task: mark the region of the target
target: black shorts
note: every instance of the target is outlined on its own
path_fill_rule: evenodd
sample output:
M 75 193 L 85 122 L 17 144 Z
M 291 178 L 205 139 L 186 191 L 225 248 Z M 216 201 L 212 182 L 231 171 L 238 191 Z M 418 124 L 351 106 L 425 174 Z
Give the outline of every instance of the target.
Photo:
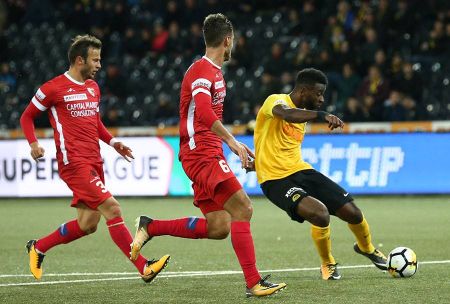
M 297 206 L 305 196 L 310 196 L 316 198 L 326 206 L 330 214 L 335 215 L 336 211 L 341 208 L 344 204 L 353 200 L 352 196 L 340 186 L 324 175 L 317 171 L 312 169 L 299 171 L 282 179 L 265 181 L 261 186 L 262 191 L 269 200 L 281 209 L 285 210 L 292 220 L 302 222 L 305 220 L 296 213 Z

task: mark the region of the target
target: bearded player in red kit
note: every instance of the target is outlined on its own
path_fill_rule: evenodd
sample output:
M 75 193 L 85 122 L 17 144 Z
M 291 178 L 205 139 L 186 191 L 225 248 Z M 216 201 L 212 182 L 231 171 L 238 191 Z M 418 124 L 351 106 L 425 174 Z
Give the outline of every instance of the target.
M 206 218 L 190 217 L 171 220 L 157 220 L 141 215 L 137 220 L 137 231 L 132 245 L 131 258 L 137 258 L 142 246 L 153 237 L 165 235 L 194 239 L 225 239 L 231 231 L 231 243 L 243 271 L 246 283 L 246 293 L 247 297 L 271 295 L 284 288 L 286 283 L 275 284 L 268 281 L 268 276 L 262 279 L 256 267 L 255 251 L 250 226 L 250 221 L 253 209 L 249 198 L 228 165 L 223 154 L 222 141 L 226 143 L 235 154 L 239 156 L 243 167 L 251 166 L 248 156 L 255 157 L 250 149 L 235 139 L 221 123 L 224 99 L 226 95 L 226 86 L 221 69 L 224 62 L 230 59 L 234 36 L 231 22 L 223 14 L 211 14 L 204 19 L 203 30 L 206 47 L 206 54 L 190 66 L 183 79 L 180 97 L 180 149 L 179 158 L 186 173 L 193 183 L 194 203 Z
M 73 198 L 71 206 L 77 208 L 77 218 L 63 224 L 54 232 L 37 240 L 30 240 L 26 246 L 28 251 L 30 271 L 37 280 L 42 277 L 42 264 L 46 251 L 57 245 L 66 244 L 96 231 L 101 216 L 105 217 L 107 226 L 112 239 L 124 254 L 129 257 L 130 245 L 132 237 L 122 218 L 121 208 L 118 202 L 105 187 L 102 160 L 100 153 L 99 139 L 109 144 L 128 161 L 133 157 L 131 149 L 115 139 L 104 126 L 99 116 L 100 91 L 97 83 L 93 80 L 97 71 L 101 68 L 101 41 L 93 36 L 85 35 L 75 37 L 68 51 L 70 66 L 68 71 L 50 80 L 39 88 L 21 117 L 21 127 L 31 147 L 31 156 L 36 160 L 44 156 L 44 148 L 40 146 L 34 131 L 34 119 L 43 112 L 48 111 L 49 120 L 54 131 L 54 138 L 56 146 L 59 175 L 73 192 Z M 132 261 L 145 282 L 151 282 L 166 265 L 170 257 L 167 255 L 158 260 L 148 260 L 141 255 Z

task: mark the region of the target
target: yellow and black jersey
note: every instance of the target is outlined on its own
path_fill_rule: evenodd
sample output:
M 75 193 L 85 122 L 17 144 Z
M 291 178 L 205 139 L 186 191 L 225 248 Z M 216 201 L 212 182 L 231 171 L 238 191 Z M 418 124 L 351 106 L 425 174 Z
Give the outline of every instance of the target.
M 302 160 L 301 147 L 305 133 L 306 123 L 290 123 L 280 118 L 273 115 L 272 110 L 276 105 L 283 104 L 295 109 L 295 106 L 288 94 L 275 94 L 269 96 L 265 101 L 257 115 L 256 124 L 254 134 L 255 156 L 255 165 L 258 181 L 261 185 L 264 181 L 279 179 L 283 178 L 301 170 L 312 169 L 312 165 Z

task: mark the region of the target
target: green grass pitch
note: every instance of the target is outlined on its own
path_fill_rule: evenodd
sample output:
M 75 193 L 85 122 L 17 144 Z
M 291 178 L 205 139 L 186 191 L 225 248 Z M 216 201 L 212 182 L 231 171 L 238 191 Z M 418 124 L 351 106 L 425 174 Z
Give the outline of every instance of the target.
M 395 279 L 369 265 L 369 260 L 354 253 L 352 247 L 354 239 L 346 224 L 333 217 L 331 222 L 333 254 L 341 267 L 342 280 L 338 281 L 322 281 L 318 270 L 319 260 L 310 237 L 310 225 L 294 223 L 287 215 L 263 198 L 253 198 L 254 210 L 252 230 L 256 248 L 258 268 L 265 274 L 272 273 L 272 281 L 283 281 L 288 284 L 288 288 L 272 297 L 261 299 L 246 299 L 244 281 L 229 238 L 221 241 L 203 240 L 191 240 L 169 237 L 156 237 L 144 247 L 143 254 L 148 257 L 159 257 L 168 252 L 172 257 L 169 265 L 154 282 L 148 285 L 138 278 L 134 268 L 126 259 L 110 239 L 104 220 L 102 220 L 96 233 L 67 245 L 58 246 L 48 252 L 44 262 L 44 275 L 38 286 L 29 273 L 25 244 L 29 239 L 41 237 L 55 230 L 62 223 L 75 217 L 75 209 L 69 207 L 69 199 L 0 199 L 0 303 L 247 303 L 256 301 L 277 303 L 450 303 L 450 197 L 446 196 L 397 196 L 393 197 L 358 197 L 355 202 L 363 211 L 371 227 L 374 244 L 386 253 L 398 246 L 408 246 L 417 253 L 420 268 L 414 277 L 407 279 Z M 134 218 L 141 214 L 147 214 L 156 218 L 173 218 L 200 214 L 189 198 L 169 199 L 141 199 L 121 198 L 121 203 L 126 223 L 134 235 Z

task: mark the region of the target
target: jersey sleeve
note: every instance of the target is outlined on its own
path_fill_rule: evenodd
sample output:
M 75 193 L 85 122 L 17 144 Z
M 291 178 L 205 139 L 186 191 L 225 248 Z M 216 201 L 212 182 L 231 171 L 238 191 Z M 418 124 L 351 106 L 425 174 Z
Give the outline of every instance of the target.
M 265 116 L 269 117 L 273 117 L 273 108 L 278 105 L 284 105 L 289 107 L 288 103 L 278 95 L 270 95 L 265 102 L 266 106 L 264 108 L 264 112 Z
M 50 82 L 47 82 L 38 89 L 35 94 L 31 100 L 31 103 L 33 103 L 35 107 L 39 109 L 41 111 L 45 111 L 50 107 L 53 105 L 54 100 L 53 96 L 54 94 L 54 90 Z
M 218 118 L 212 108 L 211 101 L 212 101 L 211 90 L 212 82 L 206 78 L 198 77 L 193 81 L 191 86 L 192 96 L 195 102 L 197 116 L 200 122 L 203 124 L 209 129 L 211 128 L 213 124 Z

